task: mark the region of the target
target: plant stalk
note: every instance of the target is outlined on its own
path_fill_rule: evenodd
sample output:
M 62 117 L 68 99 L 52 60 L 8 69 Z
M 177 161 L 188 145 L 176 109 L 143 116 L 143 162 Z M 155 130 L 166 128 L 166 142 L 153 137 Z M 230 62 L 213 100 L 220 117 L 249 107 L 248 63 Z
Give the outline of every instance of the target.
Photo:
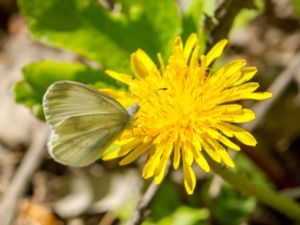
M 272 208 L 292 219 L 300 221 L 300 205 L 293 201 L 281 195 L 275 191 L 255 183 L 246 178 L 246 177 L 233 172 L 230 170 L 223 167 L 219 164 L 209 159 L 209 163 L 212 169 L 226 181 L 234 187 L 238 189 L 242 192 L 255 196 L 259 201 Z

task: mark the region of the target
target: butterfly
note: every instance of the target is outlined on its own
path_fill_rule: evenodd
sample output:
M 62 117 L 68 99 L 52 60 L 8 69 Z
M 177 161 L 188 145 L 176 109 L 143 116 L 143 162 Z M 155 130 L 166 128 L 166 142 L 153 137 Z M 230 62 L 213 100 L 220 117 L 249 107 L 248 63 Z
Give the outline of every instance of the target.
M 130 108 L 126 109 L 117 101 L 113 98 L 105 94 L 80 83 L 72 81 L 59 81 L 52 84 L 47 90 L 43 98 L 43 107 L 46 119 L 51 128 L 51 131 L 48 143 L 48 152 L 55 161 L 72 166 L 87 166 L 99 159 L 105 150 L 122 132 L 130 123 L 134 115 L 139 109 L 139 104 L 133 104 Z

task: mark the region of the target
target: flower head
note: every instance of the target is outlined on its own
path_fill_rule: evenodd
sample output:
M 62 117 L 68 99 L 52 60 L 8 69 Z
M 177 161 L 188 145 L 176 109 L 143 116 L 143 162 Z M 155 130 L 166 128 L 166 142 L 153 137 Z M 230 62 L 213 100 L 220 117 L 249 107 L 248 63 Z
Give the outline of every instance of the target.
M 119 91 L 103 90 L 117 98 L 122 103 L 127 106 L 135 102 L 140 103 L 140 109 L 133 120 L 130 129 L 126 130 L 117 142 L 120 147 L 116 150 L 104 156 L 105 160 L 123 157 L 119 164 L 124 165 L 133 161 L 143 154 L 148 154 L 148 159 L 143 170 L 143 178 L 155 177 L 155 182 L 160 183 L 164 176 L 166 166 L 170 158 L 175 169 L 182 165 L 184 177 L 184 184 L 188 194 L 192 194 L 196 184 L 196 179 L 192 166 L 195 162 L 206 172 L 211 171 L 205 157 L 211 157 L 214 161 L 225 164 L 230 167 L 234 167 L 234 163 L 230 157 L 226 149 L 240 150 L 240 147 L 231 139 L 234 137 L 245 145 L 256 146 L 256 140 L 252 135 L 235 124 L 247 122 L 256 118 L 254 112 L 235 102 L 241 100 L 248 99 L 261 100 L 271 97 L 271 93 L 259 93 L 254 91 L 259 87 L 258 83 L 249 81 L 257 71 L 255 67 L 245 67 L 246 60 L 235 60 L 228 63 L 215 72 L 209 67 L 212 61 L 221 55 L 228 40 L 219 41 L 206 55 L 202 55 L 199 59 L 199 47 L 197 35 L 192 33 L 184 46 L 180 37 L 176 38 L 173 47 L 172 54 L 165 65 L 160 54 L 158 53 L 159 69 L 144 51 L 138 50 L 131 55 L 131 66 L 135 77 L 112 71 L 106 71 L 110 76 L 124 83 L 129 86 L 130 94 Z

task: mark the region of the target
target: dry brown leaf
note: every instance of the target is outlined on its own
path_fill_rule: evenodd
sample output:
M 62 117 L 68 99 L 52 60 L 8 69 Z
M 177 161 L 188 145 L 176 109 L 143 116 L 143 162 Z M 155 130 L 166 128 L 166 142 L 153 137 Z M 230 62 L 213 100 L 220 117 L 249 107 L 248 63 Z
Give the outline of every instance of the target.
M 42 204 L 29 200 L 24 200 L 21 204 L 17 221 L 16 225 L 63 225 L 63 222 L 56 217 L 51 210 L 46 206 Z

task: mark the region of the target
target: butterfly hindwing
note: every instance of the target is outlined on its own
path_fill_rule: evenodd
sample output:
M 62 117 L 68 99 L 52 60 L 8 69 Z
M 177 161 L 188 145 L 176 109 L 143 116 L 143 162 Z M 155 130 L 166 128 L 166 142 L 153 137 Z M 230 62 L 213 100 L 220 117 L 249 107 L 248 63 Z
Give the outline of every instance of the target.
M 51 155 L 54 159 L 64 164 L 75 166 L 83 166 L 91 164 L 101 156 L 102 152 L 119 134 L 125 127 L 127 123 L 120 123 L 125 120 L 121 119 L 119 114 L 104 114 L 100 115 L 92 115 L 71 117 L 67 119 L 54 130 L 51 136 L 48 148 Z M 105 119 L 106 123 L 102 123 Z

